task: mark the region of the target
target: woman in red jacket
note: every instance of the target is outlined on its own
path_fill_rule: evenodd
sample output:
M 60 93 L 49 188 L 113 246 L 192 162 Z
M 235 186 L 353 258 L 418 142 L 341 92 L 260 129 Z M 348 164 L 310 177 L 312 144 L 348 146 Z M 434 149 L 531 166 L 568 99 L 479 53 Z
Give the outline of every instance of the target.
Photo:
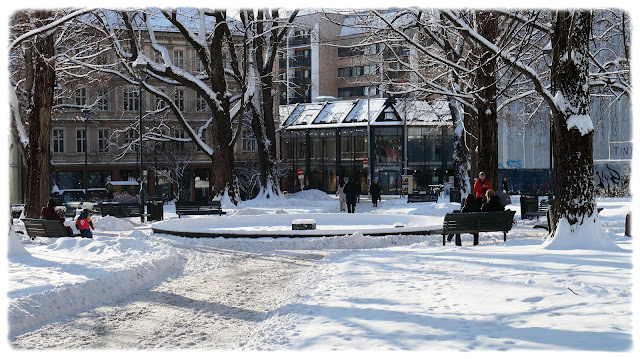
M 481 198 L 485 199 L 487 190 L 492 189 L 491 183 L 487 180 L 484 172 L 480 172 L 479 177 L 475 182 L 474 185 L 474 189 L 476 196 L 476 198 Z

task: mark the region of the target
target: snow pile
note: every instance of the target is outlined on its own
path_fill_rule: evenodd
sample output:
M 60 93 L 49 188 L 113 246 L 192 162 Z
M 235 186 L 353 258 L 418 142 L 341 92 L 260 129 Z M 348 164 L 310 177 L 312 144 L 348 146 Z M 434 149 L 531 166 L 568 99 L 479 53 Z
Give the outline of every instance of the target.
M 566 218 L 561 218 L 558 223 L 554 237 L 549 238 L 543 245 L 543 248 L 555 250 L 586 249 L 584 250 L 614 251 L 621 251 L 620 247 L 613 243 L 599 222 L 598 215 L 594 214 L 592 217 L 584 219 L 584 224 L 577 226 L 571 226 Z
M 118 297 L 162 279 L 182 268 L 182 259 L 176 251 L 166 246 L 151 245 L 130 237 L 117 238 L 98 236 L 93 239 L 67 237 L 52 239 L 53 243 L 47 246 L 30 247 L 31 256 L 12 257 L 9 261 L 9 320 L 11 333 L 15 334 L 43 324 L 60 317 L 85 310 L 108 299 Z
M 96 228 L 97 229 L 105 231 L 127 231 L 135 229 L 132 223 L 128 220 L 114 217 L 108 215 L 103 217 L 97 216 L 91 216 L 92 220 Z
M 289 199 L 296 200 L 319 201 L 335 201 L 335 199 L 326 193 L 322 191 L 315 189 L 306 190 L 289 194 L 287 197 Z
M 261 215 L 267 213 L 267 211 L 265 210 L 253 208 L 243 208 L 233 212 L 233 215 L 241 216 L 252 215 Z
M 30 256 L 29 252 L 23 246 L 18 235 L 14 230 L 13 226 L 10 228 L 8 241 L 7 256 L 10 258 L 17 258 L 18 260 L 22 257 L 26 257 Z

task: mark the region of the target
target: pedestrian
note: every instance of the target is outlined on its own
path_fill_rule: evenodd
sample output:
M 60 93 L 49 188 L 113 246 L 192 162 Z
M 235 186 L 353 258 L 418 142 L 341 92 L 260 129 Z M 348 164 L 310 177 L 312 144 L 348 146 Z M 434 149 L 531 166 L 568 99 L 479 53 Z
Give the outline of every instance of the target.
M 356 183 L 357 189 L 356 200 L 357 198 L 357 203 L 359 203 L 361 194 L 362 192 L 362 185 L 360 181 L 359 181 L 357 182 Z
M 466 197 L 463 206 L 460 211 L 461 213 L 478 212 L 480 211 L 480 207 L 477 202 L 474 193 L 469 193 Z M 456 239 L 455 244 L 457 246 L 461 246 L 461 237 L 460 233 L 455 234 Z M 449 234 L 447 240 L 450 242 L 454 235 L 454 234 Z
M 503 207 L 506 207 L 507 205 L 512 203 L 511 200 L 510 195 L 501 189 L 498 189 L 496 192 L 496 196 L 498 196 Z
M 340 179 L 337 190 L 336 195 L 337 193 L 340 205 L 340 211 L 346 211 L 346 195 L 344 192 L 345 185 L 344 180 Z
M 496 194 L 493 189 L 489 189 L 486 193 L 487 201 L 482 205 L 481 210 L 482 212 L 503 211 L 505 207 L 501 204 L 500 197 L 496 195 Z
M 49 198 L 48 201 L 47 206 L 42 208 L 40 216 L 41 219 L 50 220 L 57 220 L 63 225 L 66 219 L 62 217 L 55 211 L 56 203 L 53 198 Z M 70 226 L 65 226 L 68 235 L 73 236 L 73 231 Z
M 505 177 L 502 182 L 502 188 L 504 191 L 504 192 L 508 194 L 509 190 L 509 186 L 508 179 Z
M 492 187 L 490 181 L 486 179 L 486 176 L 484 172 L 480 172 L 479 174 L 479 178 L 475 181 L 474 185 L 474 189 L 476 198 L 481 198 L 484 202 L 484 199 L 486 195 L 487 190 L 492 189 Z
M 378 201 L 380 200 L 381 190 L 381 186 L 379 182 L 374 181 L 372 184 L 370 189 L 372 202 L 374 207 L 378 207 Z
M 346 201 L 348 213 L 355 213 L 355 208 L 357 201 L 357 196 L 359 192 L 357 183 L 353 180 L 349 179 L 345 185 L 344 192 L 346 196 Z
M 89 215 L 89 209 L 84 208 L 76 221 L 76 227 L 80 232 L 82 237 L 88 238 L 92 238 L 92 234 L 91 229 L 95 229 L 94 225 Z

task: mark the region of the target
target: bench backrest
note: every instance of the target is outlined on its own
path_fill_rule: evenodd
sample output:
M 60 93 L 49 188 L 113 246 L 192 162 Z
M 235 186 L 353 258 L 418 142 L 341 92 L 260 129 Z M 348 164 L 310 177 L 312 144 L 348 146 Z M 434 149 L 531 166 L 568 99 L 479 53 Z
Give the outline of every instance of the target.
M 216 200 L 214 201 L 176 201 L 175 206 L 177 211 L 184 210 L 222 210 L 221 201 Z
M 63 237 L 68 236 L 66 228 L 63 224 L 56 220 L 35 219 L 25 218 L 21 220 L 24 222 L 27 233 L 31 238 L 38 237 Z
M 447 213 L 444 218 L 443 227 L 444 230 L 458 230 L 481 231 L 511 231 L 513 219 L 515 211 L 507 211 L 485 212 L 453 213 Z
M 137 203 L 100 203 L 99 206 L 100 212 L 102 216 L 109 215 L 118 217 L 139 216 L 140 214 L 140 205 Z

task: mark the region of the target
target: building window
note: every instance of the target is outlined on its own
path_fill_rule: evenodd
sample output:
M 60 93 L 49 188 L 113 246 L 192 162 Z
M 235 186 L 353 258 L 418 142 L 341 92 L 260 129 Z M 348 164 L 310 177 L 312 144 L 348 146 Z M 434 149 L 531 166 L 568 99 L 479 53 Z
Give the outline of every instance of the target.
M 53 153 L 64 153 L 64 139 L 65 133 L 64 129 L 53 129 L 52 138 Z
M 181 129 L 176 129 L 178 130 L 174 130 L 174 135 L 173 137 L 177 139 L 182 139 L 186 138 L 186 134 L 185 130 Z M 182 150 L 184 150 L 186 145 L 186 142 L 178 140 L 177 143 L 177 149 Z
M 359 86 L 357 87 L 353 87 L 339 88 L 338 91 L 338 97 L 348 98 L 349 97 L 360 97 L 365 95 L 364 87 L 363 86 Z
M 184 90 L 176 90 L 174 93 L 174 102 L 180 111 L 184 111 L 185 109 L 185 97 Z
M 338 51 L 338 57 L 341 58 L 346 57 L 359 56 L 364 55 L 364 51 L 360 48 L 354 47 L 345 47 L 343 48 L 339 48 Z
M 110 110 L 109 91 L 106 89 L 100 89 L 98 92 L 97 105 L 97 109 L 100 111 L 108 111 Z
M 80 88 L 75 90 L 74 99 L 75 97 L 75 105 L 80 106 L 85 106 L 87 103 L 87 92 L 86 88 Z
M 184 50 L 174 50 L 173 53 L 173 59 L 174 65 L 180 68 L 184 68 L 184 62 L 185 54 Z
M 196 104 L 196 111 L 199 112 L 207 112 L 208 110 L 208 106 L 206 101 L 204 97 L 199 94 L 197 95 Z
M 139 101 L 138 90 L 134 89 L 125 89 L 124 92 L 124 108 L 123 106 L 124 111 L 139 111 L 139 105 L 140 105 Z
M 155 109 L 157 110 L 161 110 L 168 106 L 167 105 L 165 101 L 164 97 L 160 96 L 155 96 Z M 161 89 L 162 93 L 166 94 L 166 91 L 163 89 Z
M 79 153 L 86 153 L 87 149 L 87 136 L 86 130 L 82 129 L 78 129 L 77 131 L 76 129 L 76 152 Z
M 108 129 L 99 129 L 98 132 L 98 143 L 99 149 L 98 147 L 99 152 L 104 153 L 109 153 L 109 148 L 110 130 Z
M 198 73 L 206 71 L 203 63 L 198 56 L 197 58 L 196 56 L 195 63 L 195 72 L 199 72 Z
M 124 136 L 124 141 L 125 145 L 130 145 L 135 142 L 138 136 L 137 137 L 137 132 L 134 128 L 130 128 L 124 132 L 125 138 Z M 138 151 L 138 144 L 135 144 L 137 145 L 131 147 L 132 150 L 136 152 Z
M 254 131 L 248 130 L 243 130 L 243 152 L 257 152 L 257 141 L 253 132 Z

